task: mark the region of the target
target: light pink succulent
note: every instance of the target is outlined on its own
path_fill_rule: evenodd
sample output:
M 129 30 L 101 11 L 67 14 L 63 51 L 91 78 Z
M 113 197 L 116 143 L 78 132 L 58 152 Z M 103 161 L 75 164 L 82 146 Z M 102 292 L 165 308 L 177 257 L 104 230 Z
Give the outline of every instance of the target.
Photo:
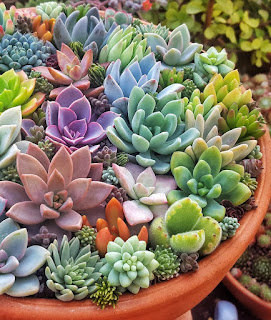
M 59 150 L 50 162 L 46 155 L 35 144 L 30 144 L 27 154 L 18 154 L 17 159 L 17 170 L 23 185 L 8 181 L 4 181 L 0 182 L 0 196 L 7 200 L 7 208 L 9 208 L 6 215 L 16 221 L 25 225 L 35 225 L 43 223 L 46 220 L 54 221 L 59 228 L 69 231 L 76 231 L 80 229 L 82 225 L 82 217 L 80 213 L 84 214 L 89 211 L 91 213 L 93 208 L 98 208 L 112 191 L 113 186 L 87 178 L 91 169 L 91 155 L 88 147 L 84 147 L 70 155 L 64 146 Z
M 87 76 L 88 70 L 91 66 L 93 62 L 93 53 L 91 49 L 88 50 L 81 61 L 79 59 L 75 54 L 66 44 L 62 43 L 61 51 L 57 51 L 57 56 L 58 64 L 61 70 L 57 70 L 53 68 L 41 66 L 33 68 L 34 71 L 41 72 L 41 75 L 54 85 L 62 86 L 52 90 L 50 94 L 50 98 L 54 98 L 67 86 L 71 84 L 81 90 L 85 90 L 89 89 L 90 83 Z M 91 89 L 85 92 L 86 96 L 93 95 L 99 95 L 103 91 L 103 87 L 98 87 L 100 88 Z
M 151 167 L 146 169 L 132 163 L 128 163 L 125 168 L 112 163 L 112 167 L 119 182 L 122 188 L 124 188 L 129 197 L 133 199 L 132 201 L 125 201 L 123 204 L 123 209 L 125 217 L 129 225 L 133 226 L 151 221 L 155 217 L 162 216 L 162 218 L 168 209 L 167 196 L 168 192 L 177 188 L 177 185 L 174 178 L 168 175 L 155 175 Z

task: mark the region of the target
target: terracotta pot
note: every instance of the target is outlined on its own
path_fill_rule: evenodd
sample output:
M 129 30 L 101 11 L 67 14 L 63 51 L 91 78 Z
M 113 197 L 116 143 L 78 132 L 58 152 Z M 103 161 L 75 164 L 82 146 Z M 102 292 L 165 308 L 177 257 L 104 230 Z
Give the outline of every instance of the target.
M 0 320 L 12 320 L 16 319 L 25 320 L 34 319 L 45 320 L 52 319 L 65 320 L 68 318 L 72 320 L 136 320 L 164 319 L 173 320 L 195 306 L 211 292 L 219 283 L 241 255 L 254 237 L 260 226 L 268 207 L 271 194 L 271 154 L 271 143 L 269 134 L 265 134 L 260 140 L 261 150 L 263 154 L 263 159 L 264 169 L 258 179 L 259 186 L 255 194 L 259 208 L 246 213 L 241 221 L 241 225 L 234 237 L 222 243 L 211 255 L 207 256 L 198 263 L 200 267 L 198 271 L 184 274 L 172 280 L 154 285 L 147 289 L 142 289 L 137 295 L 125 294 L 120 297 L 120 301 L 115 309 L 109 308 L 101 310 L 88 299 L 64 303 L 56 299 L 13 298 L 5 295 L 0 297 L 0 310 Z
M 232 276 L 230 272 L 229 271 L 223 281 L 224 284 L 228 289 L 236 298 L 237 299 L 258 318 L 264 320 L 270 320 L 271 318 L 271 303 L 265 301 L 260 298 L 252 293 L 248 290 L 237 280 Z
M 143 289 L 136 295 L 126 293 L 121 297 L 115 309 L 109 308 L 101 310 L 88 299 L 64 303 L 56 299 L 15 298 L 4 295 L 0 297 L 0 319 L 3 320 L 28 320 L 33 319 L 46 320 L 50 319 L 65 320 L 139 320 L 174 320 L 195 306 L 209 294 L 219 283 L 241 255 L 254 237 L 260 226 L 268 207 L 271 196 L 271 155 L 271 142 L 269 134 L 267 132 L 260 140 L 261 150 L 263 154 L 263 162 L 264 168 L 258 180 L 259 184 L 255 195 L 258 205 L 257 209 L 246 213 L 242 220 L 236 236 L 222 243 L 211 255 L 206 257 L 199 262 L 199 270 L 196 272 L 191 272 L 182 275 L 177 278 L 154 285 L 147 289 Z

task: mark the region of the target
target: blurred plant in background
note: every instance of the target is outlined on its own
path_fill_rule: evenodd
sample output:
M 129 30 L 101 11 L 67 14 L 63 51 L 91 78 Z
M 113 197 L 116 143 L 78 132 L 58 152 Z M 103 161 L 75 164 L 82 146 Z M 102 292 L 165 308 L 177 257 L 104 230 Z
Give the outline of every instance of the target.
M 248 53 L 252 64 L 260 67 L 265 63 L 270 63 L 271 47 L 271 22 L 270 18 L 271 8 L 271 0 L 239 0 L 235 1 L 229 0 L 194 0 L 190 1 L 184 0 L 173 1 L 158 0 L 153 3 L 151 10 L 141 14 L 145 19 L 156 24 L 160 22 L 171 29 L 176 28 L 179 24 L 185 23 L 190 31 L 193 41 L 202 42 L 208 47 L 214 45 L 220 49 L 225 47 L 231 54 L 231 59 L 237 60 L 238 54 L 244 52 Z

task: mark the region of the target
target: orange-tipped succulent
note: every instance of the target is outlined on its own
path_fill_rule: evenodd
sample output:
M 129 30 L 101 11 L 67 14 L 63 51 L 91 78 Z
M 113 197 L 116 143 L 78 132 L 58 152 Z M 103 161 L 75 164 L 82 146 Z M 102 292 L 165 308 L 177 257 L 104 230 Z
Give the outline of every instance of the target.
M 42 22 L 42 17 L 39 15 L 34 18 L 32 23 L 33 31 L 34 35 L 41 39 L 45 41 L 52 41 L 53 35 L 53 30 L 55 22 L 55 20 L 56 19 L 52 18 L 49 20 L 44 20 L 46 21 Z
M 128 227 L 124 220 L 123 208 L 121 204 L 116 198 L 112 198 L 108 203 L 106 207 L 105 212 L 106 219 L 98 219 L 96 225 L 97 232 L 96 241 L 96 248 L 101 256 L 105 255 L 107 251 L 107 246 L 109 241 L 113 241 L 116 237 L 120 237 L 125 241 L 130 238 L 131 235 Z M 143 226 L 140 231 L 138 235 L 138 239 L 143 241 L 148 242 L 148 232 L 147 227 Z

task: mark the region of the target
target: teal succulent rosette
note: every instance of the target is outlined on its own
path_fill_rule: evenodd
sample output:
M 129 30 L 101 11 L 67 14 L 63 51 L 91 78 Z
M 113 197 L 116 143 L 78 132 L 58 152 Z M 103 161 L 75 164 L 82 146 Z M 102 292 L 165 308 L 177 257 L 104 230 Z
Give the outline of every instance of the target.
M 244 210 L 254 208 L 258 185 L 257 179 L 263 168 L 261 149 L 258 140 L 265 132 L 261 110 L 253 104 L 251 90 L 242 88 L 239 74 L 225 49 L 219 50 L 212 47 L 203 52 L 203 44 L 193 43 L 186 23 L 179 25 L 171 32 L 162 25 L 144 24 L 139 20 L 134 20 L 132 14 L 142 8 L 142 1 L 120 1 L 129 12 L 115 10 L 117 1 L 108 1 L 113 7 L 100 16 L 99 8 L 87 5 L 67 6 L 52 1 L 39 3 L 32 11 L 11 7 L 9 11 L 0 3 L 0 293 L 20 297 L 36 294 L 40 297 L 52 297 L 64 302 L 87 299 L 102 308 L 115 307 L 125 290 L 135 294 L 157 282 L 168 280 L 199 268 L 198 259 L 210 254 L 219 247 L 221 242 L 234 237 L 238 230 Z M 252 266 L 256 276 L 265 280 L 269 274 L 267 261 L 259 257 Z M 263 248 L 270 246 L 270 233 L 271 219 L 266 224 L 267 231 L 258 241 Z M 49 23 L 52 42 L 40 40 L 40 32 L 45 40 Z M 260 291 L 267 297 L 269 288 L 263 286 Z M 41 22 L 37 30 L 37 21 Z

